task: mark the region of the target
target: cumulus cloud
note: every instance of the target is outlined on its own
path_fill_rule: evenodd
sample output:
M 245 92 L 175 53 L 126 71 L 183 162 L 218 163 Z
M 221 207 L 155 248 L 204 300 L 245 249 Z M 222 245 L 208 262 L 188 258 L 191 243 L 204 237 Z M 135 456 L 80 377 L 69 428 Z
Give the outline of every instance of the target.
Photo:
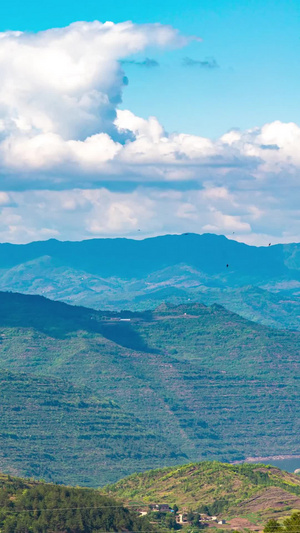
M 184 46 L 188 40 L 171 27 L 157 24 L 135 25 L 131 22 L 116 24 L 95 22 L 91 23 L 77 22 L 65 28 L 49 30 L 35 34 L 12 32 L 1 33 L 0 42 L 0 62 L 1 76 L 0 99 L 0 169 L 5 187 L 7 180 L 16 187 L 26 176 L 27 186 L 73 186 L 81 187 L 107 179 L 145 181 L 202 180 L 213 174 L 222 177 L 234 172 L 242 172 L 255 177 L 270 172 L 277 174 L 300 166 L 299 146 L 300 130 L 296 124 L 273 123 L 243 132 L 231 131 L 215 141 L 198 136 L 179 133 L 168 134 L 154 116 L 147 119 L 134 116 L 132 112 L 118 110 L 124 87 L 125 74 L 119 61 L 127 61 L 146 66 L 153 65 L 152 60 L 138 61 L 125 58 L 143 50 L 148 46 Z M 208 68 L 215 66 L 214 60 L 197 61 L 186 57 L 186 65 L 198 65 Z
M 120 103 L 124 79 L 124 73 L 118 61 L 149 46 L 183 46 L 188 41 L 171 27 L 158 24 L 135 25 L 131 22 L 116 24 L 110 22 L 102 23 L 96 21 L 92 23 L 78 22 L 65 28 L 49 30 L 35 34 L 8 32 L 0 34 L 0 66 L 1 72 L 0 105 L 1 126 L 2 134 L 22 135 L 28 137 L 39 133 L 60 135 L 61 140 L 78 139 L 83 140 L 87 137 L 102 132 L 117 136 L 114 120 L 116 116 L 116 106 Z
M 67 27 L 33 34 L 10 32 L 0 34 L 0 183 L 0 239 L 20 242 L 53 236 L 65 239 L 109 235 L 151 235 L 167 232 L 208 231 L 228 234 L 249 242 L 256 238 L 258 243 L 265 238 L 274 242 L 300 235 L 298 202 L 295 192 L 299 184 L 300 162 L 300 127 L 296 124 L 276 121 L 244 131 L 232 130 L 215 140 L 185 133 L 168 133 L 155 117 L 143 118 L 118 108 L 127 82 L 125 69 L 128 62 L 143 67 L 155 66 L 150 59 L 139 61 L 131 59 L 132 54 L 143 53 L 147 47 L 181 47 L 189 41 L 171 27 L 155 24 L 146 25 L 102 23 L 94 23 L 78 22 Z M 187 58 L 186 65 L 215 68 L 214 60 L 197 61 Z
M 271 194 L 267 197 L 260 190 L 229 190 L 229 187 L 217 187 L 207 182 L 201 189 L 175 190 L 171 187 L 164 190 L 156 187 L 139 186 L 131 192 L 112 192 L 106 188 L 92 189 L 78 189 L 57 191 L 43 190 L 16 192 L 10 193 L 10 204 L 2 205 L 0 211 L 0 241 L 27 242 L 31 240 L 52 238 L 79 240 L 84 238 L 122 236 L 139 238 L 143 236 L 151 236 L 164 233 L 209 232 L 224 234 L 229 237 L 253 244 L 263 244 L 293 241 L 300 235 L 300 211 L 296 200 L 292 207 L 287 193 L 282 202 Z

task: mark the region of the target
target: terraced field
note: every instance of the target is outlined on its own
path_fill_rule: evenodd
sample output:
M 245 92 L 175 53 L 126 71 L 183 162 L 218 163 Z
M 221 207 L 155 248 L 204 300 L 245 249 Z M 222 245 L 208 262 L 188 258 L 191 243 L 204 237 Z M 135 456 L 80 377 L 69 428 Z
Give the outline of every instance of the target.
M 206 307 L 200 303 L 178 306 L 162 305 L 154 311 L 139 313 L 117 313 L 96 311 L 55 302 L 36 296 L 0 293 L 0 371 L 14 373 L 16 384 L 6 391 L 8 420 L 0 419 L 3 468 L 22 475 L 31 472 L 48 480 L 87 484 L 95 486 L 119 479 L 124 475 L 150 468 L 206 459 L 239 460 L 245 457 L 299 453 L 299 369 L 300 333 L 278 331 L 250 322 L 218 306 Z M 14 435 L 22 435 L 25 423 L 34 428 L 34 444 L 19 447 Z M 58 444 L 46 437 L 48 420 L 53 434 L 59 437 Z M 48 398 L 44 397 L 45 386 L 40 386 L 46 375 L 49 381 Z M 73 455 L 64 451 L 74 439 L 76 451 Z M 72 407 L 75 389 L 81 408 Z M 25 387 L 19 372 L 25 373 L 29 384 Z M 39 452 L 42 457 L 41 466 L 36 468 Z M 59 402 L 55 405 L 47 403 L 52 397 Z M 107 401 L 106 419 L 102 406 Z M 12 411 L 19 406 L 21 411 Z

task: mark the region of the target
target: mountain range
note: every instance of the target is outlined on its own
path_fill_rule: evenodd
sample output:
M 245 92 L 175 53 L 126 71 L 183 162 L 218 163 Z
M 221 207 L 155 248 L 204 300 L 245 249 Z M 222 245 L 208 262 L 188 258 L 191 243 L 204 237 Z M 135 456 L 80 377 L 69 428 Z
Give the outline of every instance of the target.
M 300 333 L 273 329 L 247 320 L 215 304 L 211 306 L 190 302 L 180 305 L 162 304 L 154 310 L 135 312 L 100 311 L 49 300 L 43 297 L 2 292 L 0 296 L 0 364 L 2 401 L 0 407 L 0 470 L 9 473 L 80 485 L 97 486 L 116 481 L 125 475 L 151 468 L 207 459 L 230 461 L 241 460 L 249 456 L 299 454 L 299 369 Z
M 52 299 L 99 309 L 118 310 L 127 309 L 140 311 L 157 307 L 162 302 L 181 304 L 190 301 L 200 302 L 209 305 L 217 303 L 251 320 L 277 328 L 300 329 L 300 244 L 273 245 L 262 247 L 249 246 L 224 237 L 210 234 L 184 234 L 180 235 L 169 235 L 141 240 L 119 239 L 93 239 L 80 242 L 61 242 L 53 239 L 48 241 L 34 242 L 24 245 L 0 244 L 0 290 L 44 295 Z

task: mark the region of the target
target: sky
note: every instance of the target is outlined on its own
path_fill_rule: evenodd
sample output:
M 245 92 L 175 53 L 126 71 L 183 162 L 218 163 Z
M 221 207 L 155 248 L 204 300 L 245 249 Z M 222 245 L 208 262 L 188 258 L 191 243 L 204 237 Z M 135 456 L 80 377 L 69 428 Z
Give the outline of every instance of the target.
M 222 234 L 249 244 L 264 245 L 271 243 L 300 241 L 300 22 L 300 1 L 217 0 L 157 1 L 138 3 L 133 1 L 109 3 L 55 0 L 45 6 L 35 0 L 29 3 L 16 0 L 0 7 L 0 241 L 21 243 L 54 237 L 62 240 L 120 236 L 139 238 L 166 233 L 207 232 Z

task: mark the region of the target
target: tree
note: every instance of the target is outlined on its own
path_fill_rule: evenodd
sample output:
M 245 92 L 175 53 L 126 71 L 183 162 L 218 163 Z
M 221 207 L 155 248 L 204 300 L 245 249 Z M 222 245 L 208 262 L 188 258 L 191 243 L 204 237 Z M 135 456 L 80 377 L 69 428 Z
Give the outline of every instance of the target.
M 300 512 L 296 512 L 291 515 L 291 517 L 285 520 L 284 523 L 286 533 L 296 533 L 300 531 Z
M 267 523 L 264 529 L 264 533 L 274 533 L 283 531 L 283 529 L 279 522 L 275 519 L 270 519 Z

